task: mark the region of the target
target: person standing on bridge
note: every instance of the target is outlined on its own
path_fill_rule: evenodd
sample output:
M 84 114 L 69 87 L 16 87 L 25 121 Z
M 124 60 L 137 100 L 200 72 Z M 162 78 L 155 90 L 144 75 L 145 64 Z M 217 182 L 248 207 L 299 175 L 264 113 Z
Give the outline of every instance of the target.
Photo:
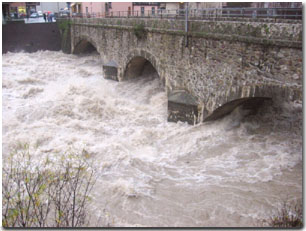
M 53 20 L 52 21 L 53 16 L 51 12 L 48 12 L 48 22 L 52 22 Z
M 45 23 L 47 19 L 46 13 L 43 13 L 43 16 Z

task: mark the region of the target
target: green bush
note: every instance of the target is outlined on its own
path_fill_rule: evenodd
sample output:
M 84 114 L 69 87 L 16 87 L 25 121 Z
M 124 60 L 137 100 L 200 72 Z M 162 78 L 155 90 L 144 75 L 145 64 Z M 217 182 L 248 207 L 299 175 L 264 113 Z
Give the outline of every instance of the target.
M 71 51 L 71 44 L 70 31 L 70 27 L 71 23 L 70 20 L 65 19 L 61 19 L 57 21 L 57 23 L 61 36 L 61 47 L 63 52 L 69 54 Z
M 3 165 L 2 184 L 2 223 L 3 227 L 77 227 L 87 225 L 87 206 L 91 199 L 89 194 L 95 182 L 95 171 L 85 150 L 79 152 L 71 150 L 66 153 L 58 160 L 53 160 L 51 157 L 35 156 L 31 153 L 29 145 L 26 144 L 10 155 L 8 159 L 4 161 Z
M 58 20 L 58 26 L 60 30 L 65 30 L 69 29 L 70 21 L 69 20 L 61 19 L 63 20 Z
M 294 202 L 290 204 L 288 201 L 284 201 L 280 208 L 275 215 L 270 218 L 268 222 L 269 226 L 273 227 L 286 228 L 301 228 L 303 225 L 303 212 L 302 203 Z
M 138 24 L 134 26 L 134 32 L 135 36 L 139 39 L 145 38 L 146 36 L 145 26 L 142 24 Z

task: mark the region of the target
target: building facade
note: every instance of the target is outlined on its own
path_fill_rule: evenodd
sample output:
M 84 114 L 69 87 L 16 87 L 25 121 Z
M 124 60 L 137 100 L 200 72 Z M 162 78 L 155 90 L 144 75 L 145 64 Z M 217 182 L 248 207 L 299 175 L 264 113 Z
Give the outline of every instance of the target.
M 48 12 L 57 13 L 66 8 L 67 10 L 67 3 L 65 2 L 3 2 L 2 5 L 2 9 L 3 17 L 6 19 L 10 19 L 8 18 L 14 19 L 23 18 L 35 12 L 41 11 L 44 12 Z
M 49 12 L 49 11 L 53 13 L 59 13 L 61 9 L 62 10 L 66 8 L 67 8 L 67 3 L 65 2 L 40 2 L 40 4 L 36 6 L 36 11 Z
M 193 9 L 199 9 L 216 8 L 222 8 L 222 2 L 189 2 L 188 4 L 188 8 Z
M 23 18 L 32 13 L 37 11 L 36 8 L 41 4 L 38 2 L 3 2 L 2 4 L 2 8 L 3 16 L 5 19 L 10 18 L 18 19 L 19 18 Z
M 24 2 L 11 2 L 7 4 L 9 5 L 8 9 L 9 7 L 9 12 L 8 16 L 12 18 L 16 18 L 14 19 L 25 17 L 26 15 L 26 3 Z
M 158 11 L 160 8 L 160 4 L 162 3 L 156 2 L 133 2 L 133 11 L 138 13 L 139 14 L 143 16 L 148 15 L 155 15 Z
M 245 8 L 249 7 L 258 8 L 302 8 L 302 2 L 223 2 L 222 5 L 222 7 L 227 8 Z
M 196 16 L 200 13 L 202 16 L 201 10 L 208 9 L 215 9 L 215 11 L 209 12 L 213 14 L 217 13 L 222 14 L 222 8 L 243 8 L 247 7 L 260 8 L 287 8 L 302 7 L 302 3 L 294 2 L 225 2 L 72 2 L 71 5 L 71 12 L 73 16 L 101 17 L 112 16 L 117 17 L 128 16 L 132 14 L 140 16 L 147 16 L 154 15 L 161 12 L 168 14 L 176 14 L 179 12 L 183 14 L 186 8 L 190 9 L 191 15 Z
M 70 4 L 70 8 L 72 15 L 80 13 L 82 13 L 82 3 L 78 2 L 73 2 Z
M 133 6 L 132 2 L 83 2 L 81 3 L 72 3 L 71 6 L 71 12 L 74 14 L 80 14 L 83 16 L 92 17 L 92 16 L 96 17 L 115 16 L 119 16 L 120 12 L 122 16 L 130 14 L 133 10 Z
M 133 6 L 132 2 L 107 2 L 105 6 L 105 11 L 106 15 L 115 16 L 126 16 L 130 15 L 133 10 Z
M 86 14 L 90 14 L 90 15 L 94 14 L 101 15 L 105 12 L 105 3 L 103 2 L 83 2 L 81 6 L 81 13 Z

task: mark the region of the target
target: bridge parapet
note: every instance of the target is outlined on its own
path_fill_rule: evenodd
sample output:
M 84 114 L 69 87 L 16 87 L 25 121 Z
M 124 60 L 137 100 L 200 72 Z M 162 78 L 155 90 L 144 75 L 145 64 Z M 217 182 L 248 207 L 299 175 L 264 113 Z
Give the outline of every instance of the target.
M 284 46 L 290 46 L 301 47 L 302 43 L 302 20 L 284 20 L 278 19 L 277 23 L 271 19 L 243 19 L 226 21 L 221 18 L 220 19 L 210 20 L 197 20 L 188 22 L 189 25 L 188 36 L 197 36 L 217 38 L 224 40 L 244 40 L 244 42 L 255 43 L 260 43 L 268 45 L 272 45 L 274 44 L 279 45 L 284 44 Z M 133 29 L 138 25 L 142 25 L 149 31 L 173 33 L 185 34 L 185 20 L 160 19 L 152 18 L 153 19 L 125 18 L 91 18 L 85 19 L 78 18 L 73 19 L 72 23 L 77 24 L 85 24 L 89 26 L 113 27 L 119 29 Z

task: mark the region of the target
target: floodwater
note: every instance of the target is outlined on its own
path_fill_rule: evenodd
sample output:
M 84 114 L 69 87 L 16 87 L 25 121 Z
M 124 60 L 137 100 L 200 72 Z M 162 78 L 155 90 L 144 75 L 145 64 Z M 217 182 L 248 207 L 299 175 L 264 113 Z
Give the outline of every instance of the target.
M 129 81 L 119 82 L 103 79 L 100 56 L 96 54 L 78 56 L 64 54 L 60 52 L 40 51 L 35 53 L 10 53 L 2 55 L 2 119 L 2 150 L 5 157 L 18 142 L 25 142 L 38 146 L 40 154 L 64 151 L 70 147 L 85 148 L 98 167 L 98 179 L 92 192 L 93 202 L 90 208 L 91 226 L 95 226 L 204 227 L 251 227 L 263 225 L 262 221 L 274 214 L 284 200 L 302 200 L 302 102 L 285 103 L 279 107 L 274 107 L 268 102 L 256 115 L 245 117 L 243 111 L 239 108 L 227 117 L 217 121 L 191 126 L 184 123 L 167 123 L 167 96 L 160 80 L 151 76 L 145 76 Z

